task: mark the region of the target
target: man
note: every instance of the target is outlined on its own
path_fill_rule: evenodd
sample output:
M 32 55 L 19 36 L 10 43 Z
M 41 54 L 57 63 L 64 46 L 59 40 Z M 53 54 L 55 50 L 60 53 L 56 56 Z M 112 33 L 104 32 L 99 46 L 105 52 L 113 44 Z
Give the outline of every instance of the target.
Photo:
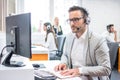
M 89 31 L 88 26 L 89 22 L 87 18 L 88 18 L 88 13 L 84 8 L 76 6 L 74 6 L 69 9 L 69 17 L 68 22 L 69 22 L 71 27 L 72 33 L 71 33 L 67 36 L 66 37 L 65 45 L 64 48 L 64 52 L 61 59 L 61 64 L 60 64 L 55 67 L 55 71 L 60 71 L 61 75 L 65 76 L 69 76 L 73 77 L 78 76 L 82 79 L 80 80 L 109 80 L 109 78 L 108 77 L 111 71 L 110 62 L 109 54 L 109 50 L 105 39 L 99 35 L 94 33 L 91 31 Z
M 114 28 L 114 24 L 110 24 L 108 25 L 107 26 L 107 30 L 104 34 L 103 32 L 103 36 L 105 36 L 106 40 L 109 42 L 117 42 L 117 32 Z

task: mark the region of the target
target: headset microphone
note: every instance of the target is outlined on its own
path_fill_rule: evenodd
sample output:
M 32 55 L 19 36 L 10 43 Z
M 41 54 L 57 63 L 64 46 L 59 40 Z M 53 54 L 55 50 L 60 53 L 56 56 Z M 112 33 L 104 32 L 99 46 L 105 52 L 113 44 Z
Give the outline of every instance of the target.
M 81 30 L 79 29 L 81 28 L 77 28 L 77 31 Z
M 77 29 L 76 27 L 77 31 L 79 31 L 81 27 L 77 27 Z

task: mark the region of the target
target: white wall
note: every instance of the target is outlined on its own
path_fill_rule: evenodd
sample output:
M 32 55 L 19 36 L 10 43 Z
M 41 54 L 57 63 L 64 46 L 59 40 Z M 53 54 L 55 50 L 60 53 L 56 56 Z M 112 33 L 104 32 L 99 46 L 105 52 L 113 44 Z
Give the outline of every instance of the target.
M 120 39 L 120 15 L 119 17 L 120 13 L 120 0 L 83 0 L 82 2 L 82 6 L 86 8 L 88 11 L 90 15 L 91 20 L 90 27 L 91 28 L 95 31 L 101 34 L 102 33 L 106 30 L 106 25 L 110 24 L 114 24 L 116 29 L 117 29 L 119 41 Z

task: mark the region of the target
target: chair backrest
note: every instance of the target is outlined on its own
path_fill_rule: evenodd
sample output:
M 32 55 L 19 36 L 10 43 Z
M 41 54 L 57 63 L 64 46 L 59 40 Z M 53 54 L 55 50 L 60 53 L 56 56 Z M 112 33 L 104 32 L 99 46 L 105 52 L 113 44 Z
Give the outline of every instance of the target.
M 62 35 L 63 36 L 59 36 L 57 37 L 58 45 L 58 51 L 57 55 L 61 56 L 63 52 L 64 43 L 66 38 L 66 37 Z
M 117 58 L 117 56 L 119 45 L 117 42 L 108 42 L 107 45 L 108 43 L 110 57 L 111 66 L 112 70 L 115 64 L 115 62 Z

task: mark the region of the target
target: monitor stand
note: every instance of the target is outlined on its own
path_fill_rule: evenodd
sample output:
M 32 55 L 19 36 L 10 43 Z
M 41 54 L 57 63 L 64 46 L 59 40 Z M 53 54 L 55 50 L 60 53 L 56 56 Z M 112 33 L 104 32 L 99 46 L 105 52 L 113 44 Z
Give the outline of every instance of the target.
M 2 65 L 4 65 L 10 67 L 22 67 L 26 65 L 22 63 L 24 62 L 11 61 L 10 60 L 12 56 L 14 53 L 14 51 L 11 51 L 6 57 L 2 63 Z

